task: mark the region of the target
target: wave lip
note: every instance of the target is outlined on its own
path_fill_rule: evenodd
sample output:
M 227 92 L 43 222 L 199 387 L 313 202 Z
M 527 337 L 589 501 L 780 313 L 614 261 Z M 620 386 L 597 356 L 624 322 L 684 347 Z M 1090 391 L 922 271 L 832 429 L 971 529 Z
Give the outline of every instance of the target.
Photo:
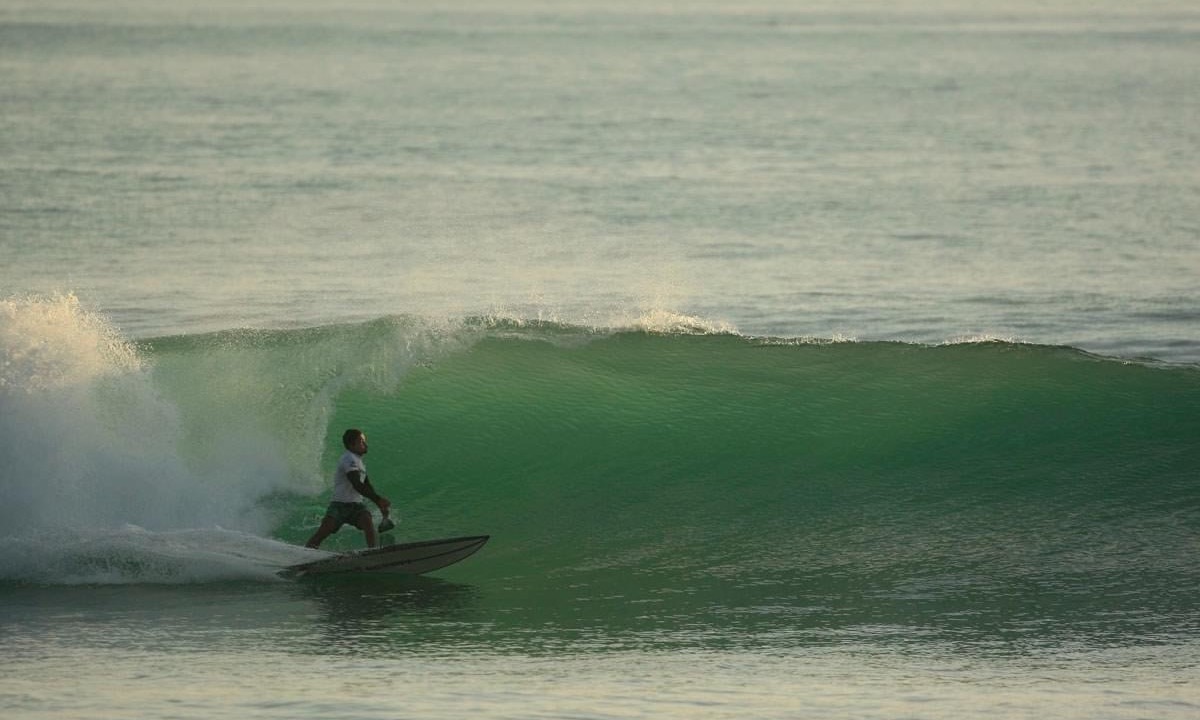
M 143 365 L 135 348 L 103 316 L 84 310 L 74 294 L 57 294 L 45 298 L 31 297 L 0 301 L 0 393 L 33 392 L 76 386 L 99 379 L 142 371 Z
M 405 316 L 299 330 L 239 331 L 151 340 L 131 349 L 103 319 L 86 313 L 70 298 L 6 304 L 2 318 L 8 378 L 54 378 L 54 382 L 9 383 L 0 393 L 0 520 L 7 533 L 4 578 L 41 582 L 126 581 L 254 575 L 263 563 L 240 564 L 238 548 L 210 557 L 189 543 L 187 533 L 243 533 L 302 542 L 320 516 L 342 427 L 364 426 L 378 443 L 371 451 L 381 490 L 403 507 L 415 538 L 489 532 L 498 539 L 489 561 L 504 564 L 506 544 L 559 547 L 543 569 L 561 571 L 662 556 L 663 537 L 695 537 L 685 556 L 673 555 L 661 567 L 711 575 L 752 536 L 775 550 L 732 565 L 749 577 L 794 565 L 887 567 L 936 561 L 954 569 L 973 556 L 1034 570 L 1060 558 L 1086 558 L 1103 546 L 1101 570 L 1160 548 L 1150 564 L 1163 569 L 1186 567 L 1187 526 L 1196 520 L 1200 375 L 1192 366 L 1147 366 L 1076 351 L 982 336 L 939 345 L 833 339 L 747 337 L 728 327 L 681 314 L 656 312 L 608 328 L 488 317 L 440 323 Z M 855 540 L 901 537 L 888 554 Z M 1002 558 L 993 551 L 996 537 L 1014 549 Z

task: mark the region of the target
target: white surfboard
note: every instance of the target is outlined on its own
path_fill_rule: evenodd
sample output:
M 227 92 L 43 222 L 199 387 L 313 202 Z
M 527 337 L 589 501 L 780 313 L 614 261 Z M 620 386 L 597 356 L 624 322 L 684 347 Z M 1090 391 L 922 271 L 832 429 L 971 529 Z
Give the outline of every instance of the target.
M 292 576 L 360 572 L 384 572 L 417 575 L 442 568 L 464 559 L 477 551 L 489 540 L 490 536 L 484 535 L 405 543 L 340 554 L 318 560 L 286 567 L 281 574 Z

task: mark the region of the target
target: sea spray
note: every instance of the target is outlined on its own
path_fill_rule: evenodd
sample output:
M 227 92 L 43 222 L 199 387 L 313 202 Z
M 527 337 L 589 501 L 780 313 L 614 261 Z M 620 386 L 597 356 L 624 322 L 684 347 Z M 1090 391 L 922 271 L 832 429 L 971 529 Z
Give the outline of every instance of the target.
M 287 483 L 286 466 L 268 444 L 239 448 L 232 437 L 213 427 L 213 446 L 199 449 L 185 445 L 190 412 L 162 393 L 150 362 L 102 316 L 84 309 L 74 296 L 10 299 L 0 306 L 0 462 L 0 540 L 3 544 L 1 575 L 11 579 L 115 579 L 125 570 L 154 566 L 148 577 L 195 576 L 183 568 L 199 561 L 194 553 L 187 562 L 150 562 L 150 558 L 171 545 L 162 533 L 202 528 L 218 533 L 239 530 L 262 534 L 269 530 L 271 513 L 257 501 Z
M 236 539 L 269 535 L 289 496 L 321 497 L 326 487 L 327 421 L 345 386 L 368 387 L 383 395 L 393 392 L 409 368 L 470 344 L 479 333 L 457 323 L 417 322 L 396 318 L 361 324 L 292 331 L 237 330 L 209 335 L 129 341 L 101 314 L 88 310 L 72 295 L 8 299 L 0 312 L 2 374 L 0 378 L 0 519 L 4 546 L 0 577 L 29 581 L 166 582 L 221 575 L 187 566 L 207 563 L 205 543 L 223 544 L 224 532 Z M 156 547 L 180 547 L 179 532 L 214 533 L 189 551 L 162 554 Z
M 254 449 L 268 447 L 286 463 L 288 478 L 282 489 L 309 494 L 325 488 L 329 479 L 323 463 L 342 451 L 330 438 L 341 435 L 341 429 L 329 429 L 330 419 L 346 387 L 365 389 L 380 398 L 391 397 L 412 368 L 427 365 L 448 354 L 460 352 L 480 338 L 483 331 L 459 321 L 391 317 L 369 322 L 291 330 L 237 330 L 201 335 L 144 340 L 142 348 L 153 360 L 155 385 L 179 407 L 185 409 L 182 419 L 187 448 L 204 449 L 197 461 L 210 464 L 226 456 L 250 461 L 250 467 L 228 468 L 229 472 L 246 476 L 258 454 Z M 222 446 L 229 452 L 213 452 Z
M 77 298 L 69 293 L 42 297 L 11 298 L 0 302 L 0 389 L 6 396 L 85 385 L 98 379 L 136 372 L 143 367 L 136 350 L 102 316 L 83 310 Z

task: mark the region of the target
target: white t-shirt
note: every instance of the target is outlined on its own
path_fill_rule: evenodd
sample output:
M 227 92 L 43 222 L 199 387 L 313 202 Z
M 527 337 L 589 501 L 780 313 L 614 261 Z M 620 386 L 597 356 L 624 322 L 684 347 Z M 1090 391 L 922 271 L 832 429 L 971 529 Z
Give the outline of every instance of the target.
M 360 480 L 366 481 L 367 471 L 361 456 L 348 450 L 340 457 L 334 476 L 334 489 L 332 497 L 333 502 L 362 503 L 364 499 L 362 495 L 355 490 L 348 477 L 349 472 L 356 471 L 360 472 Z

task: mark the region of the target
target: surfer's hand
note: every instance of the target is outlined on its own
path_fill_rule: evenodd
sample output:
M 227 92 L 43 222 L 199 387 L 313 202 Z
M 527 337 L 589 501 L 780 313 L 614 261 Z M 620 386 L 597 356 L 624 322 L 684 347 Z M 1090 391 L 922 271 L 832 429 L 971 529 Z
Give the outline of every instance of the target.
M 381 496 L 377 499 L 376 503 L 380 510 L 382 514 L 386 517 L 389 513 L 391 504 L 389 500 Z

